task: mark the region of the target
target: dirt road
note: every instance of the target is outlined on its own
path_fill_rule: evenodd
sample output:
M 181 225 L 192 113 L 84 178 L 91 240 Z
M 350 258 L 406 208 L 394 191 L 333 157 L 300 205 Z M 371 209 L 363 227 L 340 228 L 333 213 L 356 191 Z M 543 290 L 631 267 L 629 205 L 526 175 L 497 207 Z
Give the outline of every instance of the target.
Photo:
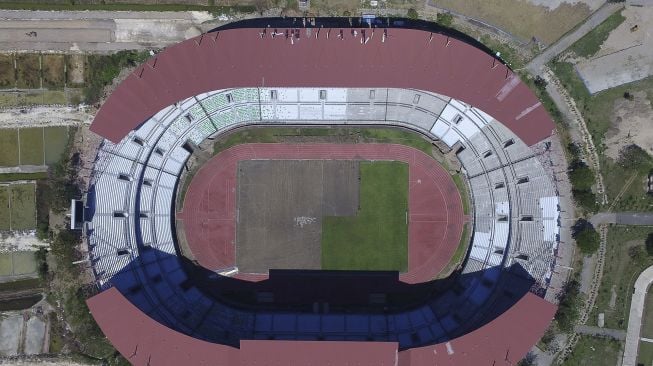
M 137 49 L 160 48 L 187 39 L 216 26 L 216 22 L 204 27 L 203 23 L 214 18 L 207 12 L 147 12 L 71 11 L 65 12 L 0 10 L 0 51 L 80 51 L 105 52 L 129 49 Z

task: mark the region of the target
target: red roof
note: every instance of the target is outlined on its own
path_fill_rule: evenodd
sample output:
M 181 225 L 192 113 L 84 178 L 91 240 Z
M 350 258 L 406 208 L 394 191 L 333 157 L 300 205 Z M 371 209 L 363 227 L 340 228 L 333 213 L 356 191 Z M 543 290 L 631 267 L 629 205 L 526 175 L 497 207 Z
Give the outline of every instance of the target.
M 551 135 L 555 126 L 536 96 L 505 66 L 486 53 L 464 42 L 439 34 L 409 29 L 388 29 L 388 39 L 383 43 L 380 29 L 365 45 L 345 31 L 345 40 L 337 38 L 335 28 L 328 40 L 324 29 L 318 38 L 304 36 L 293 44 L 283 36 L 259 38 L 260 29 L 240 28 L 206 34 L 171 46 L 137 69 L 119 85 L 99 111 L 90 129 L 115 142 L 160 110 L 181 100 L 201 93 L 219 89 L 239 87 L 379 87 L 414 88 L 438 93 L 461 100 L 483 110 L 511 129 L 527 144 L 531 145 Z
M 531 293 L 527 294 L 501 316 L 475 331 L 445 343 L 398 352 L 398 344 L 390 342 L 269 341 L 242 340 L 239 349 L 196 339 L 177 332 L 160 324 L 143 313 L 123 296 L 117 289 L 111 288 L 87 300 L 90 311 L 104 333 L 117 350 L 134 365 L 167 365 L 284 366 L 303 365 L 320 366 L 324 365 L 379 366 L 388 365 L 409 366 L 454 365 L 458 366 L 473 365 L 513 365 L 523 357 L 544 333 L 555 313 L 556 306 Z

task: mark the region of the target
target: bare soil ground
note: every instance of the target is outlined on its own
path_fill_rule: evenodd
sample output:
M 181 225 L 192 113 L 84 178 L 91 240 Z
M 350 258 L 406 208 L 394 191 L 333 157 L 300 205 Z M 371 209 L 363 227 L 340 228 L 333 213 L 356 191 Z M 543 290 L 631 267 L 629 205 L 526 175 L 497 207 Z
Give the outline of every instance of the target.
M 15 85 L 15 75 L 13 55 L 11 54 L 0 54 L 0 88 L 13 88 Z
M 43 56 L 43 81 L 44 87 L 51 88 L 63 88 L 65 83 L 64 55 L 60 54 L 47 54 Z
M 621 13 L 626 19 L 610 33 L 607 39 L 602 43 L 599 51 L 589 59 L 579 62 L 577 69 L 591 93 L 595 93 L 600 91 L 645 78 L 653 74 L 653 36 L 653 7 L 639 7 L 627 6 Z
M 337 160 L 333 161 L 321 160 L 302 161 L 294 160 L 252 160 L 239 163 L 238 182 L 238 209 L 236 262 L 240 272 L 257 273 L 267 273 L 267 269 L 321 269 L 321 237 L 323 216 L 353 216 L 357 213 L 359 201 L 359 165 L 357 161 Z
M 67 85 L 83 85 L 85 81 L 85 56 L 81 54 L 72 54 L 66 56 L 66 67 Z
M 651 100 L 647 98 L 647 93 L 642 91 L 632 93 L 634 98 L 632 101 L 622 98 L 615 100 L 614 105 L 612 123 L 605 137 L 604 142 L 607 148 L 605 152 L 607 156 L 615 160 L 618 158 L 619 151 L 625 146 L 632 144 L 638 145 L 649 153 L 653 155 L 653 109 L 651 104 Z
M 468 1 L 450 0 L 433 0 L 432 2 L 440 7 L 484 21 L 500 28 L 524 40 L 530 40 L 533 36 L 545 44 L 551 44 L 588 16 L 596 5 L 597 1 L 593 0 L 587 1 L 574 1 L 572 5 L 568 2 L 554 1 L 496 0 L 472 0 Z

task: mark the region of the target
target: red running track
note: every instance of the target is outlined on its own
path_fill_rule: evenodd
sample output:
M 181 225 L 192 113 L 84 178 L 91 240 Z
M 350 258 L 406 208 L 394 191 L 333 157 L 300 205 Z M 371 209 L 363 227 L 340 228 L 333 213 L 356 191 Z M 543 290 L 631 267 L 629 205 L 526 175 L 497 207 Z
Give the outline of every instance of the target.
M 183 210 L 176 216 L 183 224 L 188 245 L 194 256 L 202 266 L 213 271 L 218 271 L 235 267 L 236 205 L 236 178 L 238 162 L 243 160 L 264 159 L 293 159 L 316 160 L 328 159 L 349 160 L 388 160 L 401 161 L 409 164 L 409 192 L 408 271 L 400 275 L 401 280 L 408 283 L 417 283 L 432 280 L 444 269 L 453 255 L 460 241 L 464 220 L 460 194 L 449 173 L 428 155 L 416 149 L 402 145 L 384 144 L 243 144 L 228 149 L 214 157 L 201 167 L 191 182 L 184 199 Z M 261 280 L 268 277 L 264 275 L 239 273 L 236 277 L 251 280 Z

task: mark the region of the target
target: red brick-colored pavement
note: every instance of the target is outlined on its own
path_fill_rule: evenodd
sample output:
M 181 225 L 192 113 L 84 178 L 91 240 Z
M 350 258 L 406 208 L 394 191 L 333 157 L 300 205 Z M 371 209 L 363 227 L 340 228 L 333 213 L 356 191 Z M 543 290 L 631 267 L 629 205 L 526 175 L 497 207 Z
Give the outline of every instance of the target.
M 416 149 L 402 145 L 384 144 L 243 144 L 228 149 L 214 157 L 198 171 L 187 190 L 182 211 L 177 215 L 177 219 L 183 222 L 186 239 L 194 256 L 203 267 L 215 271 L 228 269 L 235 266 L 236 206 L 236 183 L 237 165 L 239 161 L 255 159 L 303 159 L 318 160 L 325 159 L 388 160 L 401 161 L 409 164 L 409 194 L 408 271 L 400 275 L 401 280 L 408 283 L 418 283 L 433 279 L 446 266 L 459 244 L 464 221 L 461 197 L 449 173 L 428 155 Z M 263 280 L 267 275 L 239 273 L 236 277 L 251 280 Z

